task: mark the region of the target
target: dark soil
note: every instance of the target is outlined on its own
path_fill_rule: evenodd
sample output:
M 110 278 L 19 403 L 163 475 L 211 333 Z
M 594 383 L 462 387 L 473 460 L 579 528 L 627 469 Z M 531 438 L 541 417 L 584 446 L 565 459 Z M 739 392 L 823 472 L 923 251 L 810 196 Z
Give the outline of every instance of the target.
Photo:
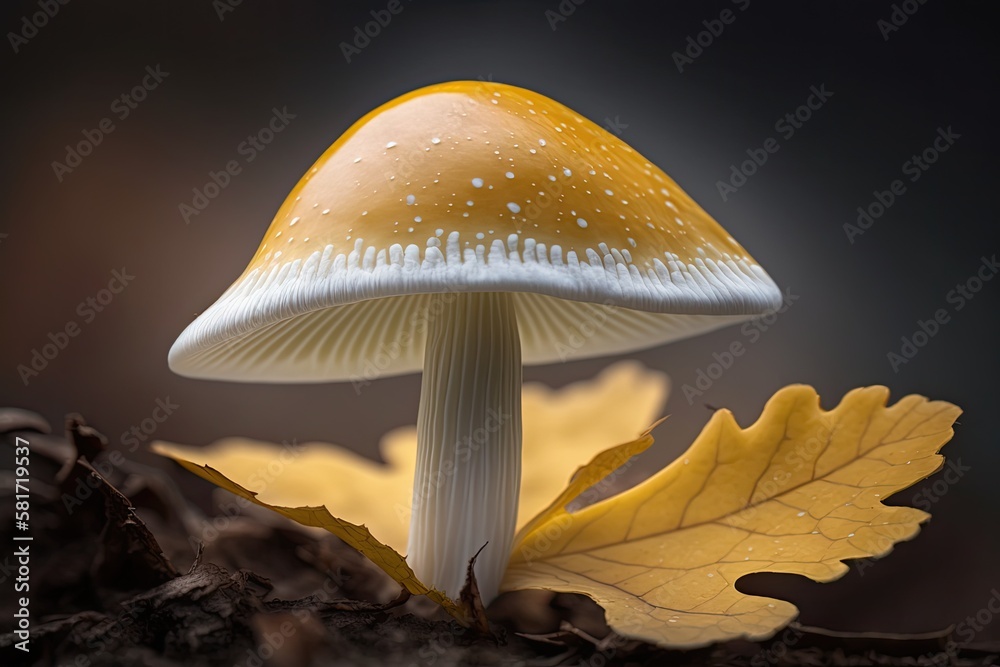
M 489 608 L 491 623 L 488 633 L 462 628 L 423 599 L 407 599 L 390 579 L 335 537 L 301 529 L 264 510 L 217 491 L 215 502 L 195 504 L 187 496 L 208 493 L 204 485 L 190 478 L 196 493 L 182 494 L 173 479 L 159 469 L 141 465 L 106 447 L 106 440 L 75 415 L 67 418 L 67 437 L 56 437 L 37 415 L 17 410 L 0 410 L 1 460 L 12 462 L 17 435 L 31 442 L 31 527 L 27 533 L 14 530 L 14 476 L 5 475 L 0 483 L 0 540 L 14 545 L 13 536 L 31 534 L 30 593 L 12 594 L 17 567 L 11 548 L 0 552 L 0 615 L 9 629 L 21 594 L 30 596 L 30 638 L 27 652 L 17 649 L 17 634 L 0 635 L 0 665 L 76 665 L 303 667 L 314 665 L 667 665 L 998 665 L 1000 645 L 961 645 L 953 642 L 948 630 L 923 636 L 851 635 L 792 625 L 767 643 L 738 642 L 687 652 L 663 650 L 610 633 L 597 606 L 580 596 L 534 591 L 504 595 Z

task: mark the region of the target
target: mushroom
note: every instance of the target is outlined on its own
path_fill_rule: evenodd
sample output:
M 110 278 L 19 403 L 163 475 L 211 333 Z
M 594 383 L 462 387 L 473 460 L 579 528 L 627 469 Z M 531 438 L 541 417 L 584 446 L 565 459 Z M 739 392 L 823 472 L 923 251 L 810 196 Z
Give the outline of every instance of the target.
M 482 549 L 475 566 L 480 593 L 487 604 L 497 594 L 515 531 L 521 455 L 520 400 L 522 365 L 614 354 L 651 347 L 740 321 L 778 306 L 782 295 L 767 274 L 731 236 L 657 167 L 613 135 L 559 103 L 529 90 L 491 82 L 457 81 L 422 88 L 388 102 L 357 121 L 312 166 L 287 197 L 242 276 L 180 335 L 169 353 L 169 366 L 180 375 L 212 379 L 277 382 L 352 381 L 359 392 L 377 378 L 423 370 L 418 416 L 418 449 L 407 560 L 419 579 L 455 598 L 460 593 L 469 559 Z

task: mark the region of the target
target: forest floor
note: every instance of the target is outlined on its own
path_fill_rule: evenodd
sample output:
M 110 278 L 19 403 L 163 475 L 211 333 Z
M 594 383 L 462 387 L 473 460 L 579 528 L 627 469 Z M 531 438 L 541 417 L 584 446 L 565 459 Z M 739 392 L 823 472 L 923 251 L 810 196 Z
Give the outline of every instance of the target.
M 234 510 L 207 517 L 205 508 L 190 500 L 164 470 L 129 461 L 78 416 L 67 417 L 66 436 L 50 435 L 48 424 L 30 412 L 0 409 L 3 461 L 13 461 L 18 438 L 30 441 L 30 527 L 18 532 L 14 517 L 17 474 L 6 473 L 0 480 L 0 539 L 5 545 L 30 545 L 30 591 L 15 594 L 19 565 L 9 549 L 0 554 L 0 619 L 0 665 L 200 667 L 238 665 L 248 667 L 308 667 L 314 665 L 521 665 L 526 666 L 585 665 L 704 665 L 766 667 L 839 665 L 1000 665 L 1000 643 L 971 645 L 955 643 L 949 629 L 918 636 L 837 633 L 793 624 L 766 642 L 734 642 L 692 651 L 668 651 L 617 636 L 606 627 L 600 608 L 583 596 L 533 591 L 502 595 L 489 609 L 490 633 L 471 632 L 438 613 L 427 600 L 400 596 L 397 584 L 334 536 L 301 529 L 260 508 L 232 503 Z M 29 597 L 28 642 L 16 632 L 1 634 L 19 622 L 20 596 Z

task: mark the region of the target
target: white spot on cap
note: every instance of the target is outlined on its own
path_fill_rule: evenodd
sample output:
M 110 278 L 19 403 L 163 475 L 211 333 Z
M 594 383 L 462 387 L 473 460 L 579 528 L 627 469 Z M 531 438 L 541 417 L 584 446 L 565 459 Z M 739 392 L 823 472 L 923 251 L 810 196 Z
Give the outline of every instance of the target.
M 569 177 L 572 175 L 572 171 L 570 169 L 566 168 L 564 168 L 563 172 L 565 176 Z
M 415 195 L 411 194 L 407 195 L 406 200 L 407 205 L 413 205 L 415 202 Z
M 476 234 L 476 238 L 482 240 L 480 239 L 484 239 L 485 235 L 484 233 L 480 232 Z
M 521 211 L 521 207 L 517 204 L 513 202 L 508 202 L 507 207 L 511 212 L 516 214 Z
M 473 186 L 477 188 L 481 188 L 484 184 L 483 179 L 476 177 L 478 178 L 473 178 L 471 182 L 472 182 Z
M 391 141 L 386 144 L 386 148 L 389 149 L 390 149 L 396 146 L 397 144 L 397 142 L 393 141 Z
M 431 143 L 436 145 L 440 143 L 441 141 L 441 139 L 437 137 L 435 137 L 431 139 Z
M 473 200 L 469 200 L 466 202 L 467 206 L 473 206 L 474 204 Z
M 289 222 L 290 226 L 292 226 L 296 224 L 300 219 L 300 217 L 295 217 Z
M 513 172 L 507 171 L 505 174 L 506 178 L 511 179 L 515 178 Z
M 538 141 L 538 142 L 540 146 L 546 146 L 546 142 L 544 139 L 540 138 Z
M 582 218 L 577 218 L 577 223 L 581 228 L 585 228 L 589 225 L 588 224 L 586 220 Z
M 422 221 L 422 217 L 420 216 L 415 216 L 414 219 L 414 221 L 418 223 Z

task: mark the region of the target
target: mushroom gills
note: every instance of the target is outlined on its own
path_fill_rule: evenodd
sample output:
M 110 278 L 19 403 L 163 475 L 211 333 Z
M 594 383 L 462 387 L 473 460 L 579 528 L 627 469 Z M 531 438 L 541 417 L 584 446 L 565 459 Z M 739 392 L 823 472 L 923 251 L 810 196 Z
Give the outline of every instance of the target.
M 482 548 L 475 566 L 477 584 L 486 605 L 496 596 L 511 549 L 517 516 L 521 458 L 521 352 L 514 298 L 509 293 L 443 293 L 431 297 L 425 314 L 427 335 L 417 426 L 418 444 L 407 561 L 419 579 L 457 599 L 464 583 L 468 562 Z

